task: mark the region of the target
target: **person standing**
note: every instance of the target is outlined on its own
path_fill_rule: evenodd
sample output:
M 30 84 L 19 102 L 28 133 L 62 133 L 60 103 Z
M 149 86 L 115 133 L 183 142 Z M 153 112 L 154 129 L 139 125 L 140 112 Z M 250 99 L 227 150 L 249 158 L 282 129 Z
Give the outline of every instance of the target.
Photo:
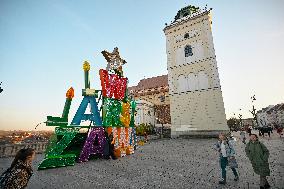
M 231 170 L 232 170 L 235 177 L 234 180 L 238 182 L 239 178 L 236 168 L 237 168 L 237 163 L 235 157 L 235 151 L 233 146 L 228 140 L 226 136 L 222 133 L 220 135 L 219 133 L 219 138 L 218 142 L 215 144 L 215 148 L 219 153 L 220 163 L 222 178 L 223 179 L 219 181 L 219 184 L 226 184 L 226 168 L 228 164 L 228 161 L 234 161 L 233 166 L 231 166 Z
M 282 134 L 283 130 L 283 127 L 278 126 L 277 130 L 277 134 L 278 133 L 280 137 L 284 134 Z
M 250 136 L 251 134 L 252 129 L 249 127 L 247 128 L 247 132 Z
M 117 158 L 114 153 L 114 149 L 115 147 L 114 146 L 116 138 L 115 136 L 114 138 L 112 133 L 110 133 L 109 138 L 109 154 L 112 158 L 113 160 L 117 159 Z
M 247 156 L 251 162 L 253 169 L 256 174 L 260 175 L 260 188 L 262 189 L 266 189 L 270 188 L 270 186 L 268 182 L 266 177 L 269 176 L 270 176 L 270 172 L 268 160 L 269 156 L 269 151 L 264 144 L 259 141 L 257 135 L 255 134 L 251 134 L 249 143 L 246 146 L 245 151 Z
M 28 149 L 22 149 L 18 151 L 10 167 L 1 175 L 0 180 L 0 188 L 7 189 L 22 189 L 26 187 L 31 177 L 33 172 L 32 167 L 32 162 L 35 156 L 35 150 L 31 148 L 26 148 Z
M 148 141 L 148 135 L 146 131 L 144 133 L 144 142 L 147 143 Z
M 242 129 L 240 133 L 240 138 L 243 143 L 246 144 L 246 135 L 243 129 Z

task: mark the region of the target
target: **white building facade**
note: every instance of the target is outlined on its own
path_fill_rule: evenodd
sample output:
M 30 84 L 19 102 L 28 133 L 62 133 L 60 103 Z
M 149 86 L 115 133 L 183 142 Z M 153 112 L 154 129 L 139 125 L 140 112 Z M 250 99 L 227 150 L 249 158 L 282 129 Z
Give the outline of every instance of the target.
M 135 125 L 139 125 L 143 123 L 146 124 L 156 125 L 155 124 L 155 119 L 154 106 L 155 105 L 150 102 L 143 100 L 137 100 L 136 103 L 137 103 L 136 110 L 135 121 Z
M 171 136 L 174 138 L 183 135 L 212 135 L 216 136 L 221 131 L 225 132 L 229 131 L 226 121 L 225 111 L 219 77 L 215 53 L 211 28 L 211 10 L 193 10 L 197 8 L 189 6 L 180 10 L 172 23 L 164 28 L 164 32 L 166 36 L 166 43 L 167 63 L 169 88 L 171 123 Z
M 258 126 L 261 127 L 263 127 L 272 126 L 270 127 L 277 126 L 275 127 L 279 126 L 284 127 L 284 103 L 280 103 L 282 104 L 272 105 L 267 106 L 269 107 L 263 108 L 257 112 L 257 118 Z

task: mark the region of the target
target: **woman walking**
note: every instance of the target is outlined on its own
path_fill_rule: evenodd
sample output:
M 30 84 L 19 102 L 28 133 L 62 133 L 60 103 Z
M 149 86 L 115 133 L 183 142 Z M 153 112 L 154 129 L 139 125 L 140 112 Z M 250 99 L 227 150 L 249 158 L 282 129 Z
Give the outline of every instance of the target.
M 1 175 L 0 180 L 0 188 L 7 189 L 22 189 L 26 187 L 33 172 L 32 167 L 32 160 L 34 159 L 35 155 L 35 150 L 31 148 L 26 148 L 28 149 L 21 149 L 16 155 L 10 167 Z
M 269 152 L 265 145 L 263 143 L 259 142 L 258 138 L 256 134 L 251 134 L 250 136 L 250 140 L 245 149 L 247 157 L 248 157 L 252 164 L 253 169 L 256 174 L 260 175 L 260 189 L 266 189 L 270 188 L 270 186 L 266 178 L 266 176 L 270 176 L 270 172 L 268 160 L 269 156 Z
M 233 146 L 228 140 L 226 136 L 222 133 L 220 134 L 219 135 L 219 140 L 215 145 L 215 149 L 219 152 L 220 164 L 222 176 L 222 180 L 219 181 L 219 184 L 226 184 L 226 167 L 228 164 L 229 162 L 229 165 L 235 177 L 234 180 L 238 182 L 239 178 L 236 168 L 238 167 L 234 154 L 235 156 L 235 151 Z

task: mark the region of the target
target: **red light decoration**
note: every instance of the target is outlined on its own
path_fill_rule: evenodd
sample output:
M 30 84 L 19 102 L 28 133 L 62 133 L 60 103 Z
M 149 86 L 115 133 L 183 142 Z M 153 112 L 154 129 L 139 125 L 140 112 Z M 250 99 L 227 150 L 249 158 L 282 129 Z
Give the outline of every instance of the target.
M 107 70 L 102 69 L 99 71 L 102 89 L 102 93 L 103 97 L 112 98 L 114 98 L 118 100 L 123 100 L 125 95 L 125 91 L 127 87 L 127 83 L 128 79 L 126 78 L 120 77 L 119 75 L 113 74 L 109 74 Z

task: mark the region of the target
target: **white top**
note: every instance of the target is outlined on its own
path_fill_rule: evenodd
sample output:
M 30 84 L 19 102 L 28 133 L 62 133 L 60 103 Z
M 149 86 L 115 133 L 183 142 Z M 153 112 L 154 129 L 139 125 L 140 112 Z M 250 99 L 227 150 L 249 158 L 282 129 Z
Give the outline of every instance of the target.
M 220 147 L 221 147 L 221 153 L 223 157 L 227 157 L 226 148 L 223 140 Z

